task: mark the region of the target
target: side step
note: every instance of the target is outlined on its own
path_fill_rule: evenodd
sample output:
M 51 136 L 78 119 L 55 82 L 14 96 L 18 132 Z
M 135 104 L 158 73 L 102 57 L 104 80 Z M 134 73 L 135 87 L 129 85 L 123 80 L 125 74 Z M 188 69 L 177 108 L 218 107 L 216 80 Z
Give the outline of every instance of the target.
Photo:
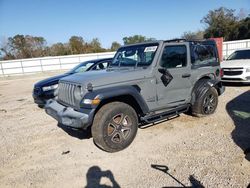
M 178 107 L 177 107 L 173 109 L 160 113 L 151 115 L 146 115 L 148 116 L 141 117 L 141 121 L 148 123 L 152 123 L 166 119 L 171 117 L 176 116 L 182 113 L 187 112 L 190 106 L 191 105 L 186 105 Z

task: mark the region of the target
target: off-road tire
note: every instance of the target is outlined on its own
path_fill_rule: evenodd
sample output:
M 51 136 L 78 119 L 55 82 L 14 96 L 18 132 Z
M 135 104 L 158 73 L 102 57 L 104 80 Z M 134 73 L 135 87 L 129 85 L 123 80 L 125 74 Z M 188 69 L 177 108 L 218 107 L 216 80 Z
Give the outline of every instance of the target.
M 125 103 L 119 102 L 112 102 L 102 106 L 96 114 L 94 118 L 93 124 L 91 130 L 93 138 L 94 143 L 100 148 L 105 151 L 110 152 L 116 152 L 124 149 L 130 145 L 134 139 L 136 135 L 138 127 L 138 117 L 134 109 L 129 105 Z
M 195 100 L 192 106 L 191 107 L 191 112 L 193 116 L 200 117 L 206 116 L 214 113 L 217 107 L 218 103 L 218 94 L 217 90 L 213 87 L 207 84 L 207 81 L 209 80 L 203 80 L 199 83 L 198 84 L 193 92 Z

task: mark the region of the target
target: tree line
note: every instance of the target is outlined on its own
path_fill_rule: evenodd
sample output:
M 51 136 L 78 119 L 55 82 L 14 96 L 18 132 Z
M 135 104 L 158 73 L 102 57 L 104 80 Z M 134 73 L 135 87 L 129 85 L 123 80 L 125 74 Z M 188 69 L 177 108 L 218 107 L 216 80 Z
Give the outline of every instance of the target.
M 94 53 L 103 52 L 116 51 L 121 45 L 118 41 L 113 41 L 110 48 L 103 48 L 98 38 L 93 38 L 90 42 L 86 42 L 81 36 L 72 36 L 67 43 L 56 43 L 50 46 L 47 46 L 46 38 L 27 35 L 21 35 L 19 34 L 9 38 L 1 41 L 1 59 L 6 60 L 26 58 L 42 57 L 47 56 L 55 56 L 68 55 L 79 54 Z M 133 35 L 135 36 L 125 37 L 123 39 L 124 44 L 131 44 L 139 42 L 151 41 L 157 39 L 150 38 L 140 35 Z
M 200 22 L 205 26 L 204 30 L 192 31 L 184 32 L 182 36 L 182 38 L 189 39 L 203 39 L 210 38 L 223 37 L 224 41 L 250 39 L 250 14 L 249 14 L 243 9 L 242 8 L 238 14 L 237 15 L 234 9 L 229 9 L 224 7 L 220 7 L 220 8 L 214 10 L 210 10 L 207 15 L 202 18 Z
M 120 47 L 120 44 L 117 42 L 113 42 L 110 49 L 106 49 L 102 47 L 100 42 L 97 37 L 93 39 L 89 42 L 87 42 L 80 36 L 72 36 L 67 43 L 56 43 L 50 46 L 48 46 L 45 38 L 28 35 L 20 35 L 18 34 L 13 37 L 9 37 L 7 40 L 3 41 L 1 45 L 1 55 L 3 60 L 15 59 L 40 57 L 49 56 L 71 55 L 73 54 L 96 53 L 100 52 L 113 51 Z
M 48 46 L 45 38 L 41 37 L 34 36 L 28 35 L 21 35 L 19 34 L 1 41 L 0 52 L 0 58 L 3 60 L 26 58 L 42 57 L 47 56 L 55 56 L 66 55 L 79 54 L 92 53 L 112 51 L 116 51 L 121 45 L 120 43 L 116 41 L 112 42 L 110 48 L 103 48 L 98 38 L 93 38 L 90 42 L 86 42 L 81 36 L 73 36 L 65 43 L 56 43 L 50 46 Z M 184 32 L 181 38 L 192 40 L 196 40 L 208 38 L 219 37 L 223 37 L 225 41 L 233 40 L 250 39 L 250 14 L 247 15 L 242 9 L 237 16 L 235 10 L 222 7 L 219 8 L 214 10 L 210 10 L 207 15 L 202 18 L 200 22 L 205 26 L 203 30 L 194 31 L 190 31 Z M 131 44 L 141 42 L 152 41 L 156 40 L 155 38 L 138 35 L 135 35 L 123 38 L 123 44 Z

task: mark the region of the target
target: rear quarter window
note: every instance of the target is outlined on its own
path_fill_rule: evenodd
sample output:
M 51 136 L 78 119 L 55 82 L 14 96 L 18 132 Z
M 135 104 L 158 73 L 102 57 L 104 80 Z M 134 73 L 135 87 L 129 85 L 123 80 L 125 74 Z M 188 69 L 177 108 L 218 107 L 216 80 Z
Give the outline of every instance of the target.
M 207 66 L 218 66 L 219 64 L 219 60 L 216 49 L 213 45 L 203 45 L 197 44 L 199 45 L 192 45 L 191 50 L 191 62 L 193 67 L 195 68 Z

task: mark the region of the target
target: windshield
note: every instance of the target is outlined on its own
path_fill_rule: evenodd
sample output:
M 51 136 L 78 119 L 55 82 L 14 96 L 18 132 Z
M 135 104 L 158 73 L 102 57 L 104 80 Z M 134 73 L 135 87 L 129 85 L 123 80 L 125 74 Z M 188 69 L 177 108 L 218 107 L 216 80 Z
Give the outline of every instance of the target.
M 93 65 L 94 65 L 94 62 L 86 62 L 82 63 L 78 65 L 68 72 L 71 73 L 79 73 L 84 72 Z
M 146 44 L 136 45 L 124 47 L 119 48 L 114 58 L 112 64 L 111 62 L 111 67 L 114 66 L 138 66 L 145 67 L 149 66 L 152 62 L 156 51 L 158 46 L 158 43 L 149 43 L 151 44 Z
M 241 51 L 236 51 L 230 55 L 227 59 L 227 60 L 231 60 L 246 59 L 250 59 L 250 50 L 239 50 Z

